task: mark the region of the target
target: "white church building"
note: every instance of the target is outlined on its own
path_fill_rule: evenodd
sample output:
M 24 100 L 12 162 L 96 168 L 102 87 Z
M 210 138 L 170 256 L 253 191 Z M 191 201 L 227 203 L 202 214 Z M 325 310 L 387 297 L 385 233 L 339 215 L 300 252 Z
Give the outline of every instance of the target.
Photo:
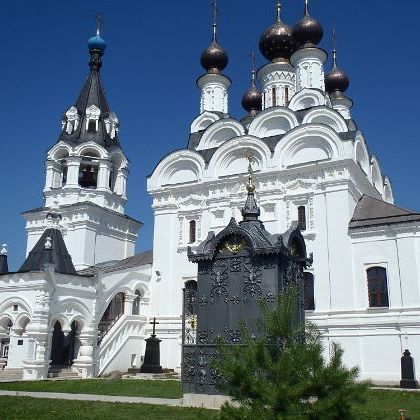
M 228 106 L 229 77 L 223 73 L 228 63 L 227 53 L 218 45 L 215 21 L 212 42 L 200 58 L 206 73 L 197 80 L 201 93 L 200 114 L 194 119 L 186 147 L 162 158 L 148 179 L 147 188 L 153 200 L 154 224 L 153 251 L 135 255 L 135 242 L 142 223 L 124 214 L 128 161 L 120 145 L 118 117 L 109 109 L 100 77 L 105 44 L 99 33 L 89 40 L 90 72 L 75 104 L 64 113 L 58 142 L 47 152 L 44 207 L 24 212 L 28 237 L 26 259 L 17 273 L 8 272 L 6 246 L 0 252 L 0 378 L 9 374 L 29 380 L 65 373 L 76 376 L 89 377 L 140 366 L 151 327 L 148 320 L 156 316 L 161 344 L 161 363 L 164 368 L 181 369 L 182 319 L 182 289 L 196 288 L 197 266 L 187 260 L 187 248 L 196 249 L 211 231 L 219 233 L 233 216 L 239 221 L 246 196 L 245 179 L 247 163 L 243 155 L 252 153 L 257 198 L 265 228 L 272 234 L 286 231 L 297 220 L 314 264 L 305 272 L 305 317 L 320 327 L 327 355 L 332 341 L 342 345 L 346 364 L 360 368 L 360 377 L 380 383 L 400 382 L 400 357 L 407 347 L 416 362 L 420 363 L 420 214 L 395 206 L 390 179 L 382 174 L 379 160 L 369 152 L 367 142 L 351 116 L 352 100 L 345 95 L 350 79 L 338 66 L 335 48 L 331 71 L 325 72 L 327 53 L 318 47 L 323 37 L 322 25 L 309 14 L 307 0 L 304 17 L 292 28 L 282 21 L 280 2 L 276 22 L 260 36 L 260 50 L 268 63 L 252 73 L 251 84 L 241 103 L 248 114 L 240 120 L 230 116 Z

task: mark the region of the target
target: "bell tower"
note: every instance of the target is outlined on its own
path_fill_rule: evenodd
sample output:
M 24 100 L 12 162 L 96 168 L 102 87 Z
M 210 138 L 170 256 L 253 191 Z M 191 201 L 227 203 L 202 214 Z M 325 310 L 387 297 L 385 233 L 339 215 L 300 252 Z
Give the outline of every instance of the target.
M 118 117 L 109 109 L 100 75 L 106 44 L 100 34 L 100 19 L 98 18 L 96 35 L 89 39 L 88 44 L 90 56 L 89 66 L 90 72 L 75 103 L 63 113 L 62 119 L 61 132 L 55 145 L 47 152 L 46 165 L 46 178 L 44 190 L 44 207 L 23 213 L 28 234 L 27 253 L 32 249 L 48 225 L 47 215 L 53 210 L 62 216 L 60 228 L 76 269 L 80 270 L 99 263 L 126 258 L 134 254 L 135 243 L 141 223 L 124 214 L 124 207 L 127 200 L 126 191 L 126 183 L 128 175 L 128 160 L 120 146 Z

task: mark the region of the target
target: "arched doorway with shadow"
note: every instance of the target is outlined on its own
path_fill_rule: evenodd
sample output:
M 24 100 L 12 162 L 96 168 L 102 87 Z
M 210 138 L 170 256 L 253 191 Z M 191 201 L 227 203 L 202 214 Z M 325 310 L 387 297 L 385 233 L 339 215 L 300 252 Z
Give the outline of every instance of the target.
M 70 367 L 76 357 L 76 338 L 78 327 L 76 320 L 72 322 L 70 331 L 66 336 L 64 333 L 61 325 L 59 321 L 55 322 L 54 326 L 51 349 L 51 367 Z

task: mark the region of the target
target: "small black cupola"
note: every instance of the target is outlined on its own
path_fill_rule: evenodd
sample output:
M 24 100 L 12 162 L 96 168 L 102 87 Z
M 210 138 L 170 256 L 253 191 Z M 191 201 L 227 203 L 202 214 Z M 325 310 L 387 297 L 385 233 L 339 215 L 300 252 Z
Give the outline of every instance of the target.
M 326 90 L 330 95 L 332 97 L 344 97 L 344 92 L 348 89 L 350 82 L 349 78 L 343 70 L 338 67 L 337 62 L 336 37 L 335 30 L 333 30 L 333 63 L 332 68 L 330 72 L 326 74 L 325 79 L 325 86 Z
M 319 21 L 312 17 L 309 12 L 309 8 L 308 1 L 310 0 L 305 0 L 304 15 L 300 21 L 293 27 L 293 37 L 296 44 L 298 46 L 301 48 L 309 48 L 314 47 L 319 44 L 322 40 L 324 32 L 322 26 Z
M 255 67 L 254 62 L 255 58 L 254 53 L 251 53 L 251 61 L 252 65 L 251 78 L 251 82 L 250 86 L 248 90 L 244 95 L 242 99 L 242 105 L 245 110 L 250 114 L 248 115 L 255 116 L 262 108 L 262 95 L 256 86 L 255 77 Z
M 218 12 L 217 5 L 217 0 L 212 0 L 213 8 L 213 36 L 212 41 L 208 48 L 202 53 L 200 61 L 203 68 L 210 74 L 218 74 L 222 72 L 227 66 L 229 62 L 227 52 L 218 44 L 217 37 L 217 16 Z
M 0 252 L 0 275 L 2 274 L 6 274 L 10 271 L 8 269 L 8 265 L 7 252 L 8 254 L 7 248 L 7 244 L 3 244 L 1 247 Z

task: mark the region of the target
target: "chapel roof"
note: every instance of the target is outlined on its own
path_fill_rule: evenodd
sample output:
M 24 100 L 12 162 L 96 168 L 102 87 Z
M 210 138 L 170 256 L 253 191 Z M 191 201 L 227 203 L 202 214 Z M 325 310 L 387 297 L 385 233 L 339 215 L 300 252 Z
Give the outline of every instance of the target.
M 68 251 L 60 230 L 53 228 L 46 229 L 41 237 L 30 252 L 23 264 L 18 271 L 20 273 L 36 271 L 43 271 L 46 265 L 54 265 L 54 271 L 58 273 L 72 275 L 77 275 L 72 259 Z
M 349 225 L 350 229 L 372 226 L 376 226 L 412 222 L 420 222 L 420 213 L 402 208 L 378 199 L 365 195 L 363 195 L 356 206 L 354 213 Z

